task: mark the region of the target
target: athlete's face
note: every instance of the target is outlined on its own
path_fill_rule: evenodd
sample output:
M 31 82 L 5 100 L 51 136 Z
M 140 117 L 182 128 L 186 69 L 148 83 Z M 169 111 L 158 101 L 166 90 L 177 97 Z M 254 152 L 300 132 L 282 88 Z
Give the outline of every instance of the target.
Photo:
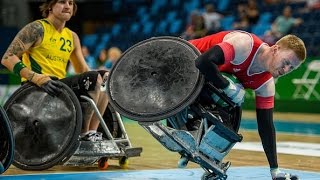
M 52 10 L 52 14 L 57 18 L 61 20 L 66 21 L 70 20 L 70 19 L 73 14 L 74 1 L 72 0 L 58 0 L 56 4 L 53 5 Z
M 282 49 L 277 46 L 273 46 L 272 48 L 273 54 L 273 58 L 269 68 L 269 71 L 275 79 L 276 78 L 285 75 L 296 69 L 300 66 L 301 62 L 298 58 L 294 52 L 295 51 L 290 50 Z

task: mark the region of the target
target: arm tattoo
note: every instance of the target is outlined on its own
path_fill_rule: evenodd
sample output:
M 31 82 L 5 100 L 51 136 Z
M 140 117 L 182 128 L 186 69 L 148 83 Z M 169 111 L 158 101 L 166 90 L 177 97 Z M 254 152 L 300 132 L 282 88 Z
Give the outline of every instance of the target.
M 20 31 L 19 32 L 11 43 L 6 52 L 4 56 L 4 59 L 8 59 L 10 55 L 11 56 L 16 55 L 16 56 L 21 57 L 23 53 L 31 47 L 38 39 L 43 37 L 44 31 L 42 25 L 38 22 L 33 22 L 27 25 Z

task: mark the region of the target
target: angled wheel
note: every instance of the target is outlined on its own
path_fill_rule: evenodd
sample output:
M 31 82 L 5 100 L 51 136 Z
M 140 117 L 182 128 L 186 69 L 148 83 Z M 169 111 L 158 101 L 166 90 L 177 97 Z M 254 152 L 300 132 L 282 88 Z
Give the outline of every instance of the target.
M 81 108 L 78 100 L 71 89 L 68 86 L 64 85 L 62 89 L 62 93 L 58 96 L 51 96 L 38 87 L 32 84 L 25 84 L 15 91 L 5 104 L 4 108 L 10 120 L 12 127 L 14 137 L 16 141 L 14 162 L 12 163 L 17 167 L 26 170 L 40 170 L 47 169 L 70 157 L 74 153 L 82 125 L 82 117 Z
M 11 126 L 8 118 L 3 108 L 0 105 L 0 174 L 1 174 L 7 170 L 12 163 L 13 162 L 14 150 L 14 140 Z
M 199 94 L 202 88 L 204 81 L 203 77 L 195 66 L 194 61 L 201 53 L 190 43 L 180 38 L 165 36 L 147 39 L 134 45 L 125 52 L 122 55 L 110 72 L 108 77 L 107 92 L 109 97 L 109 101 L 116 111 L 132 120 L 152 122 L 167 118 L 179 112 L 193 102 Z

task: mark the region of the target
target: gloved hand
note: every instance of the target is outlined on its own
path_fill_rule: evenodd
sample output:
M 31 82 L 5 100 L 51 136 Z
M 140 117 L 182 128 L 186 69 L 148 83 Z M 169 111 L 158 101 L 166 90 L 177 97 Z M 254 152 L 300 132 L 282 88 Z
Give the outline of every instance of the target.
M 32 82 L 43 89 L 49 94 L 52 96 L 55 96 L 60 94 L 61 92 L 62 85 L 60 81 L 53 80 L 47 75 L 39 74 L 35 73 L 35 74 L 31 80 L 31 82 Z
M 286 173 L 279 170 L 281 169 L 277 168 L 274 168 L 276 169 L 271 169 L 270 172 L 271 172 L 272 180 L 299 180 L 298 176 L 289 174 L 290 173 Z
M 235 103 L 240 106 L 244 101 L 245 90 L 244 89 L 241 84 L 232 82 L 230 79 L 226 78 L 229 82 L 229 86 L 224 89 L 223 90 L 226 95 Z

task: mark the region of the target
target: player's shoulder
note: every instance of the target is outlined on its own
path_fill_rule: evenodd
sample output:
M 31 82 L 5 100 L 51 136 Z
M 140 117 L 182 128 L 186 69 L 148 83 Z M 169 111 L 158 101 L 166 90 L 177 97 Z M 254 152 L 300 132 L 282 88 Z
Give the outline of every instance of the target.
M 234 47 L 235 53 L 235 57 L 234 61 L 236 64 L 240 64 L 241 63 L 248 57 L 251 52 L 253 45 L 253 39 L 250 33 L 249 33 L 242 31 L 232 31 L 225 36 L 224 41 L 229 43 Z

